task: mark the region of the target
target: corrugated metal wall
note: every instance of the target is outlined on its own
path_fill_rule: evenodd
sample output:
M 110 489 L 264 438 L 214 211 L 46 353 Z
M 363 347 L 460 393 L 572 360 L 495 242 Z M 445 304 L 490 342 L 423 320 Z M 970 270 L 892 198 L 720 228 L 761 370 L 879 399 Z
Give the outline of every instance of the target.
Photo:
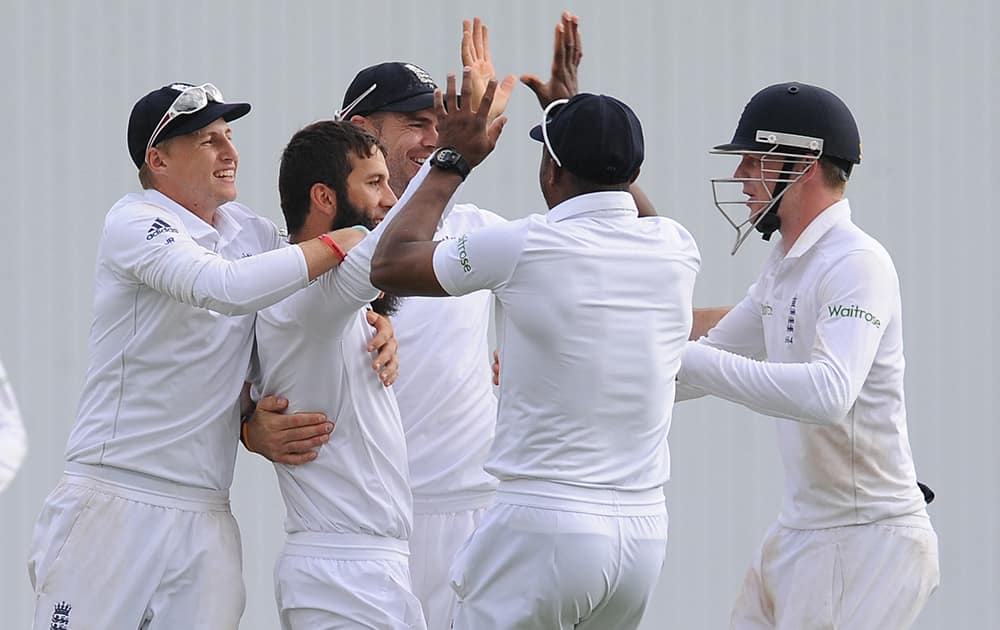
M 125 126 L 132 103 L 146 91 L 172 81 L 215 82 L 229 98 L 252 101 L 254 112 L 233 126 L 240 152 L 240 199 L 277 221 L 276 166 L 283 143 L 299 126 L 330 115 L 357 68 L 390 58 L 417 62 L 439 79 L 459 68 L 460 19 L 478 13 L 488 21 L 497 71 L 548 73 L 553 25 L 563 7 L 581 14 L 585 51 L 580 87 L 618 96 L 633 105 L 645 124 L 648 158 L 640 181 L 662 211 L 683 221 L 698 239 L 705 260 L 696 298 L 703 305 L 739 300 L 767 250 L 754 240 L 734 259 L 727 254 L 732 235 L 712 206 L 708 177 L 726 174 L 734 165 L 706 149 L 728 138 L 747 98 L 765 84 L 792 79 L 821 84 L 843 96 L 863 129 L 864 159 L 848 190 L 857 222 L 887 245 L 902 280 L 907 351 L 910 434 L 920 476 L 940 491 L 931 513 L 941 539 L 942 584 L 917 626 L 921 628 L 1000 628 L 1000 558 L 996 353 L 993 309 L 997 283 L 994 192 L 1000 65 L 997 61 L 998 8 L 990 0 L 864 2 L 703 1 L 458 3 L 452 0 L 413 2 L 73 2 L 1 0 L 0 5 L 0 141 L 0 210 L 5 228 L 0 234 L 0 352 L 20 398 L 31 441 L 29 459 L 20 476 L 0 499 L 0 610 L 5 628 L 27 628 L 34 605 L 24 563 L 35 514 L 58 477 L 85 365 L 95 249 L 104 212 L 121 194 L 138 186 L 125 149 Z M 675 473 L 668 487 L 671 533 L 667 565 L 643 628 L 721 628 L 757 542 L 776 512 L 781 482 L 772 421 L 711 399 L 679 406 L 671 439 Z M 244 629 L 276 627 L 270 570 L 281 539 L 283 510 L 269 465 L 241 455 L 233 499 L 244 533 L 248 603 Z M 495 154 L 473 175 L 461 196 L 513 218 L 544 208 L 535 180 L 539 148 L 525 133 L 540 115 L 532 95 L 520 88 L 509 107 L 510 123 Z

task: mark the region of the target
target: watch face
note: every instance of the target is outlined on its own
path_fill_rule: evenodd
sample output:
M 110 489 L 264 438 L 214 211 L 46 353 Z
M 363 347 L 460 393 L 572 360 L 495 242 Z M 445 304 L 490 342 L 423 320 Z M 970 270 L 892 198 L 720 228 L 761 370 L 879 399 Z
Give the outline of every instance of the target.
M 443 148 L 436 153 L 434 161 L 443 166 L 450 167 L 457 163 L 461 156 L 454 150 L 447 148 Z

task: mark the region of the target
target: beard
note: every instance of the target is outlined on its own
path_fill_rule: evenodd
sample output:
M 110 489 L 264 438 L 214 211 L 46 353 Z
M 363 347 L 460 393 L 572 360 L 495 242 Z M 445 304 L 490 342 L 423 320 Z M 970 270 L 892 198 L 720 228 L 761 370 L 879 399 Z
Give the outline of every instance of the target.
M 370 303 L 372 310 L 381 315 L 388 317 L 395 315 L 398 311 L 402 304 L 402 298 L 398 296 L 383 292 L 375 300 Z
M 335 191 L 337 203 L 337 212 L 330 231 L 361 225 L 371 230 L 376 228 L 376 220 L 349 201 L 348 195 L 339 191 Z M 369 304 L 376 313 L 388 317 L 397 313 L 402 303 L 402 297 L 383 292 Z

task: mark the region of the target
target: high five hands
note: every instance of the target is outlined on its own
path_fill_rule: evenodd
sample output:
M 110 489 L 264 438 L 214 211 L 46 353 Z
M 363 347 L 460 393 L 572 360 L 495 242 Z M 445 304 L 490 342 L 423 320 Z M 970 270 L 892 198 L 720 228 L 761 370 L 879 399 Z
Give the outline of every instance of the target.
M 537 75 L 523 74 L 520 79 L 536 96 L 543 109 L 554 100 L 573 97 L 578 91 L 578 70 L 582 57 L 582 42 L 579 30 L 579 17 L 566 11 L 562 13 L 560 21 L 555 28 L 553 58 L 549 82 L 543 82 Z M 490 79 L 497 79 L 490 52 L 488 27 L 477 17 L 470 21 L 464 19 L 461 52 L 463 66 L 471 69 L 473 100 L 479 102 Z M 500 83 L 490 113 L 491 121 L 502 114 L 517 82 L 514 75 L 507 75 Z
M 472 82 L 472 97 L 474 102 L 480 102 L 490 79 L 497 79 L 489 48 L 489 40 L 488 29 L 481 19 L 477 17 L 472 22 L 463 19 L 463 32 L 461 44 L 461 55 L 463 67 L 470 68 L 470 78 Z M 499 84 L 489 114 L 489 121 L 493 121 L 502 114 L 516 85 L 516 77 L 512 74 L 506 76 Z
M 489 80 L 481 98 L 475 99 L 473 95 L 473 86 L 472 71 L 470 67 L 464 67 L 461 88 L 461 108 L 459 104 L 459 95 L 456 91 L 456 78 L 454 74 L 448 74 L 446 91 L 443 95 L 440 89 L 435 90 L 435 108 L 438 119 L 438 146 L 452 147 L 465 158 L 471 168 L 481 163 L 493 150 L 507 120 L 503 115 L 491 120 L 491 112 L 494 108 L 495 100 L 498 90 L 498 81 L 494 78 Z
M 493 149 L 506 121 L 502 116 L 516 84 L 515 75 L 508 75 L 498 81 L 490 52 L 488 27 L 477 17 L 470 21 L 464 19 L 461 47 L 463 74 L 460 101 L 456 100 L 455 75 L 449 75 L 446 94 L 442 96 L 439 89 L 434 97 L 438 117 L 439 146 L 453 146 L 474 167 L 485 159 Z M 579 17 L 564 11 L 555 29 L 553 57 L 550 79 L 546 82 L 532 74 L 524 74 L 519 78 L 534 94 L 543 108 L 554 100 L 573 97 L 578 91 L 578 70 L 582 57 L 582 46 L 579 28 Z M 459 101 L 466 109 L 458 109 Z
M 556 25 L 555 31 L 553 59 L 550 80 L 544 84 L 539 77 L 531 74 L 523 74 L 520 79 L 536 96 L 542 108 L 546 108 L 553 100 L 573 97 L 578 91 L 578 70 L 582 57 L 582 47 L 579 29 L 579 17 L 568 12 L 563 12 L 560 23 Z

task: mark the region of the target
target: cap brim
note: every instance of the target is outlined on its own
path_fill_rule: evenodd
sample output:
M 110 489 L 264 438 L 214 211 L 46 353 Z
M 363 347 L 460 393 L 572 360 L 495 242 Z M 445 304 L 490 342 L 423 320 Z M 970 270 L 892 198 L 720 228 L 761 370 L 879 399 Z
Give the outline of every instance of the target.
M 235 120 L 247 114 L 252 107 L 247 103 L 222 103 L 210 102 L 206 107 L 192 114 L 181 115 L 169 124 L 159 136 L 157 141 L 161 142 L 167 139 L 188 134 L 203 128 L 220 118 L 228 122 Z
M 540 124 L 533 127 L 529 132 L 529 136 L 534 140 L 540 142 L 544 142 L 544 138 L 542 130 L 542 126 Z
M 434 107 L 434 92 L 422 93 L 380 106 L 374 109 L 366 109 L 359 106 L 354 113 L 360 115 L 366 115 L 377 112 L 398 112 L 407 113 L 429 109 Z
M 761 151 L 765 152 L 774 148 L 774 145 L 771 145 L 763 143 L 725 143 L 727 144 L 717 145 L 713 147 L 713 151 L 727 151 L 731 152 L 740 151 Z

